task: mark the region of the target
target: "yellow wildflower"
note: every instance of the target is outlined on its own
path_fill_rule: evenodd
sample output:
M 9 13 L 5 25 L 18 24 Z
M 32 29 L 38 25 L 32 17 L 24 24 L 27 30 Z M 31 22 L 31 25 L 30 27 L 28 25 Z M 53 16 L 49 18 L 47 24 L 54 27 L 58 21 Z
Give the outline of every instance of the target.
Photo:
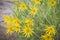
M 4 15 L 3 18 L 4 18 L 4 22 L 8 24 L 12 22 L 12 18 L 8 15 Z
M 16 18 L 15 18 L 14 20 L 13 18 L 13 23 L 18 24 L 22 22 L 18 19 Z
M 53 26 L 46 26 L 45 31 L 46 29 L 46 33 L 54 35 L 56 34 L 56 31 Z
M 17 18 L 13 18 L 10 25 L 15 26 L 20 26 L 21 21 Z
M 11 29 L 7 29 L 6 32 L 8 34 L 12 35 L 13 31 Z
M 6 31 L 7 34 L 11 34 L 15 31 L 12 31 L 15 29 L 11 26 L 6 26 L 7 30 Z
M 31 34 L 32 36 L 33 30 L 33 29 L 29 27 L 24 27 L 23 29 L 23 33 L 25 36 L 26 37 L 30 37 Z
M 55 0 L 51 0 L 48 5 L 53 6 L 57 5 L 56 4 L 56 1 Z
M 21 3 L 20 6 L 20 7 L 21 10 L 25 10 L 26 8 L 26 4 L 25 3 Z
M 30 11 L 31 16 L 32 15 L 36 15 L 38 9 L 36 7 L 32 7 Z
M 29 18 L 28 17 L 25 21 L 25 23 L 29 26 L 34 26 L 33 20 L 32 20 Z
M 41 0 L 32 0 L 35 4 L 39 4 Z
M 16 32 L 20 32 L 20 26 L 15 26 L 15 29 L 14 29 Z
M 13 27 L 14 25 L 14 31 L 19 32 L 20 32 L 20 25 L 21 21 L 19 19 L 15 17 L 13 20 L 12 25 Z
M 46 34 L 42 35 L 41 34 L 41 39 L 44 40 L 55 40 L 50 36 L 52 35 Z

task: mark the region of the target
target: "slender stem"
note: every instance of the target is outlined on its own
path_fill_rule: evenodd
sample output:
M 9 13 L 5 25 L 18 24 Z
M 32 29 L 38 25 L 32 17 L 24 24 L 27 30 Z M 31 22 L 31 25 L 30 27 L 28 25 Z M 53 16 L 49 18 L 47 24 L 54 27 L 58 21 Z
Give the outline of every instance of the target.
M 40 40 L 40 38 L 35 32 L 34 35 L 39 38 L 39 40 Z

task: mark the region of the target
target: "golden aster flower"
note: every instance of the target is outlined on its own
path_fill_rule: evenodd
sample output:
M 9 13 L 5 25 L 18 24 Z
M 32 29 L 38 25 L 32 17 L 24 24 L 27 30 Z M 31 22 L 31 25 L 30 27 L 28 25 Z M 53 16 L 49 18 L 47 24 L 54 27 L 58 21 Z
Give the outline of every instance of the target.
M 51 0 L 49 3 L 49 6 L 55 6 L 56 5 L 56 1 L 55 0 Z
M 25 10 L 26 8 L 26 4 L 25 3 L 21 3 L 20 6 L 20 7 L 21 10 Z
M 50 36 L 52 35 L 46 34 L 42 35 L 41 34 L 41 39 L 44 40 L 55 40 Z
M 8 34 L 12 35 L 13 32 L 12 29 L 7 29 L 6 32 L 6 34 Z
M 4 22 L 8 24 L 10 24 L 12 22 L 12 18 L 8 15 L 4 15 L 3 18 L 4 18 Z
M 41 0 L 32 0 L 35 4 L 39 4 Z
M 20 19 L 16 18 L 13 18 L 11 22 L 10 21 L 11 24 L 9 25 L 15 26 L 19 26 L 21 22 Z
M 13 23 L 18 24 L 22 23 L 21 22 L 18 18 L 14 18 L 16 19 L 13 19 Z
M 27 23 L 27 26 L 34 26 L 33 20 L 29 18 L 25 19 L 25 21 L 26 25 Z
M 20 30 L 20 26 L 15 26 L 14 31 L 19 33 L 21 29 Z
M 54 35 L 56 34 L 56 31 L 53 26 L 46 26 L 45 31 L 46 29 L 46 33 Z
M 30 11 L 31 16 L 32 15 L 36 15 L 38 9 L 36 7 L 32 7 Z
M 25 37 L 30 37 L 31 36 L 33 32 L 33 28 L 28 27 L 24 27 L 23 30 L 23 35 L 25 35 Z
M 13 32 L 14 28 L 15 27 L 9 26 L 4 27 L 7 28 L 6 33 L 11 35 L 14 31 Z

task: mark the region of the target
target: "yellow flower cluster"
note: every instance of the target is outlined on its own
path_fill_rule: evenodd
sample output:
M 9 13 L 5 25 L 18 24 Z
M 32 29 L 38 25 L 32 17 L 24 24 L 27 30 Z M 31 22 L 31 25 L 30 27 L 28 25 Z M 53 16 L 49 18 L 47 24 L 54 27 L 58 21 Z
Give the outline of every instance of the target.
M 42 40 L 54 40 L 53 37 L 53 35 L 56 35 L 56 30 L 52 27 L 54 26 L 46 26 L 45 31 L 47 32 L 43 35 L 41 35 Z
M 8 29 L 7 30 L 6 32 L 12 34 L 14 31 L 19 32 L 20 32 L 20 25 L 21 21 L 19 19 L 15 18 L 15 19 L 10 16 L 6 15 L 2 16 L 4 17 L 4 22 L 8 25 L 4 26 Z
M 31 34 L 34 33 L 33 28 L 30 26 L 34 26 L 34 23 L 32 19 L 28 18 L 27 17 L 24 21 L 24 23 L 27 25 L 22 29 L 23 31 L 22 30 L 23 34 L 23 36 L 24 34 L 26 38 L 27 36 L 27 38 L 31 36 L 29 35 L 33 35 Z
M 28 7 L 29 5 L 28 6 L 24 3 L 22 1 L 19 5 L 19 8 L 22 10 L 28 10 L 30 14 L 35 15 L 36 15 L 36 14 L 38 11 L 38 9 L 35 5 L 39 4 L 40 4 L 41 0 L 31 0 L 34 4 L 34 7 L 33 7 L 29 7 L 30 9 L 29 11 Z M 55 6 L 56 5 L 56 1 L 54 0 L 50 0 L 48 3 L 49 6 Z
M 44 16 L 44 12 L 46 13 L 45 11 L 45 9 L 42 9 L 40 10 L 40 9 L 42 5 L 40 5 L 40 2 L 41 4 L 44 2 L 42 0 L 30 0 L 31 3 L 32 3 L 32 6 L 29 6 L 29 4 L 22 2 L 19 3 L 18 2 L 16 3 L 15 8 L 16 10 L 13 11 L 18 14 L 14 14 L 14 16 L 12 17 L 11 16 L 5 15 L 3 17 L 4 18 L 4 23 L 6 23 L 6 25 L 5 28 L 7 28 L 6 32 L 7 34 L 12 34 L 12 33 L 16 32 L 16 33 L 21 33 L 22 32 L 22 33 L 25 37 L 30 37 L 34 33 L 34 27 L 33 26 L 35 26 L 35 23 L 34 22 L 36 22 L 33 19 L 35 19 L 35 17 L 38 18 L 36 21 L 38 21 L 38 25 L 36 24 L 38 27 L 40 27 L 40 24 L 43 24 L 44 22 L 43 20 L 41 20 L 43 17 L 41 17 L 41 19 L 40 19 L 40 13 L 42 13 L 42 16 Z M 46 26 L 45 30 L 44 31 L 46 31 L 44 35 L 41 35 L 42 40 L 53 40 L 52 35 L 54 36 L 54 35 L 56 35 L 56 31 L 53 26 Z M 46 5 L 51 6 L 51 7 L 56 5 L 56 1 L 55 0 L 49 0 L 49 1 L 47 1 L 48 4 Z M 39 23 L 40 22 L 40 20 L 42 21 L 42 23 Z M 21 17 L 22 15 L 22 19 L 20 20 Z M 19 0 L 16 0 L 16 1 L 19 1 Z M 44 12 L 42 10 L 44 10 Z M 42 12 L 40 12 L 41 10 Z M 14 1 L 14 0 L 11 0 Z M 21 20 L 23 20 L 21 21 Z M 40 13 L 39 12 L 40 12 Z M 48 13 L 48 12 L 47 13 Z M 33 16 L 34 16 L 34 17 Z M 29 17 L 29 18 L 28 18 Z M 32 17 L 32 18 L 31 17 Z M 39 20 L 38 19 L 39 19 Z
M 21 21 L 20 20 L 16 18 L 12 18 L 11 16 L 5 15 L 6 16 L 2 16 L 4 17 L 4 21 L 7 25 L 4 27 L 7 28 L 6 32 L 7 34 L 11 34 L 15 32 L 20 33 L 21 29 L 20 27 Z M 22 31 L 25 36 L 26 37 L 30 37 L 31 34 L 32 36 L 33 30 L 33 28 L 29 27 L 34 25 L 33 21 L 29 18 L 25 19 L 27 20 L 23 20 L 26 22 L 23 23 L 27 24 L 27 26 L 23 28 L 22 27 Z
M 35 7 L 30 7 L 30 10 L 28 10 L 31 15 L 36 15 L 37 11 L 37 8 Z M 19 6 L 21 10 L 24 10 L 22 11 L 27 10 L 27 7 L 25 3 L 20 3 L 20 6 Z

